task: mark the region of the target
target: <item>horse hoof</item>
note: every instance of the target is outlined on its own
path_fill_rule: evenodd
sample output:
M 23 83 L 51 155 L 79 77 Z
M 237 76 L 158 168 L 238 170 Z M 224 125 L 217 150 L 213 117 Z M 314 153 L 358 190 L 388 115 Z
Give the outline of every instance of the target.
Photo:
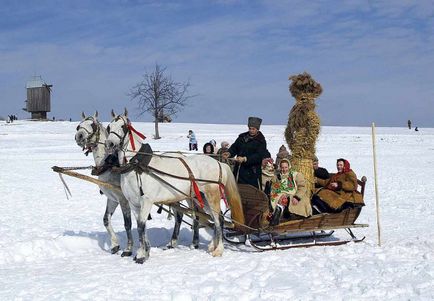
M 214 257 L 221 257 L 223 252 L 219 250 L 218 251 L 217 249 L 210 254 Z
M 134 260 L 137 264 L 143 264 L 144 263 L 146 259 L 144 258 L 137 258 L 135 255 Z
M 123 251 L 121 255 L 121 257 L 128 257 L 132 255 L 132 251 Z
M 199 245 L 194 245 L 194 247 L 193 245 L 194 249 L 199 249 Z
M 117 247 L 113 247 L 111 250 L 111 254 L 115 254 L 120 250 L 120 246 L 115 246 Z

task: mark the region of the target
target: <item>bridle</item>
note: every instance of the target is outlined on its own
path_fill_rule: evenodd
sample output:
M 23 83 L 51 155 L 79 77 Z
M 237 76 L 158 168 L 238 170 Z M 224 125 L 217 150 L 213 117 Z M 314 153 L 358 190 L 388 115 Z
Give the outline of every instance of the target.
M 120 141 L 119 142 L 119 146 L 118 148 L 122 150 L 124 143 L 126 137 L 129 132 L 129 128 L 128 126 L 129 122 L 128 118 L 126 121 L 121 115 L 118 115 L 118 116 L 114 118 L 114 120 L 110 123 L 119 121 L 120 119 L 122 120 L 124 124 L 121 127 L 123 132 L 123 136 L 119 135 L 117 132 L 113 131 L 111 131 L 110 126 L 109 124 L 107 127 L 107 129 L 108 135 L 112 134 L 118 137 Z
M 101 124 L 92 117 L 88 117 L 82 121 L 76 128 L 77 132 L 82 129 L 83 130 L 88 134 L 84 144 L 84 148 L 88 148 L 90 150 L 95 147 L 99 144 L 104 144 L 100 142 L 99 143 L 100 133 L 100 128 L 99 125 Z M 82 126 L 82 123 L 89 120 L 92 120 L 91 127 L 92 131 L 90 131 L 85 127 Z M 89 141 L 95 136 L 95 142 L 93 142 Z

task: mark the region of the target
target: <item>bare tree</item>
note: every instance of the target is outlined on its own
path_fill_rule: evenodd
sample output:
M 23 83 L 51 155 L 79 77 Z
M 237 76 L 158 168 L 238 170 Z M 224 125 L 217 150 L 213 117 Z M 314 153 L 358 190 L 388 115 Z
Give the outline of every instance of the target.
M 188 89 L 191 85 L 188 81 L 184 83 L 176 82 L 168 75 L 166 75 L 166 68 L 156 64 L 154 70 L 150 73 L 145 73 L 142 80 L 131 89 L 129 95 L 132 100 L 137 100 L 139 107 L 139 115 L 143 115 L 146 111 L 152 114 L 154 118 L 155 132 L 154 139 L 160 139 L 158 125 L 158 123 L 163 121 L 167 117 L 172 116 L 181 111 L 186 104 L 188 100 L 195 95 L 188 95 Z

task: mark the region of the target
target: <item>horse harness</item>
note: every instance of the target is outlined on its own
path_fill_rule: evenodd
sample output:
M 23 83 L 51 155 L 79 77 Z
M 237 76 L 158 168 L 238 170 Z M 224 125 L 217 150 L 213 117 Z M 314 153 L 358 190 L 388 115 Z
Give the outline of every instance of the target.
M 214 184 L 218 184 L 219 186 L 220 193 L 226 204 L 227 202 L 224 193 L 224 185 L 222 182 L 222 169 L 221 164 L 217 161 L 219 168 L 219 177 L 218 181 L 196 178 L 193 172 L 183 157 L 172 157 L 153 154 L 151 147 L 147 144 L 142 144 L 142 146 L 138 152 L 132 157 L 128 163 L 120 167 L 112 167 L 112 172 L 123 174 L 133 171 L 136 173 L 136 177 L 139 185 L 140 194 L 143 195 L 142 183 L 139 175 L 144 172 L 183 195 L 187 198 L 192 200 L 197 199 L 201 208 L 204 208 L 204 202 L 198 187 L 197 182 L 202 182 Z M 182 163 L 187 170 L 188 174 L 188 177 L 177 176 L 163 171 L 149 165 L 150 162 L 153 156 L 167 157 L 177 159 Z M 190 189 L 190 194 L 185 193 L 158 175 L 158 174 L 182 180 L 189 180 L 191 184 Z M 196 197 L 192 197 L 194 192 Z

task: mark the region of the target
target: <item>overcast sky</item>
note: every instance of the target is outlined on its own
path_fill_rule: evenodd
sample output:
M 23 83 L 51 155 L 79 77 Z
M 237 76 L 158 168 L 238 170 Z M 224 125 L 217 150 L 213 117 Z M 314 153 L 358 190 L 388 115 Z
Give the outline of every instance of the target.
M 322 84 L 324 92 L 317 101 L 318 111 L 324 125 L 351 125 L 368 126 L 374 121 L 381 126 L 405 126 L 408 118 L 421 127 L 434 127 L 434 2 L 430 0 L 404 1 L 212 1 L 0 1 L 0 116 L 14 113 L 27 118 L 29 113 L 22 111 L 26 97 L 25 82 L 33 75 L 41 75 L 46 82 L 53 85 L 51 117 L 77 120 L 82 110 L 88 113 L 98 110 L 103 120 L 109 120 L 109 110 L 121 111 L 126 105 L 134 120 L 151 121 L 151 116 L 138 117 L 137 105 L 128 98 L 127 93 L 141 78 L 144 72 L 152 70 L 156 62 L 163 65 L 176 81 L 191 80 L 191 94 L 198 94 L 183 111 L 175 117 L 175 122 L 228 123 L 245 123 L 249 115 L 262 116 L 264 124 L 286 124 L 288 113 L 294 102 L 288 91 L 288 76 L 306 71 Z

